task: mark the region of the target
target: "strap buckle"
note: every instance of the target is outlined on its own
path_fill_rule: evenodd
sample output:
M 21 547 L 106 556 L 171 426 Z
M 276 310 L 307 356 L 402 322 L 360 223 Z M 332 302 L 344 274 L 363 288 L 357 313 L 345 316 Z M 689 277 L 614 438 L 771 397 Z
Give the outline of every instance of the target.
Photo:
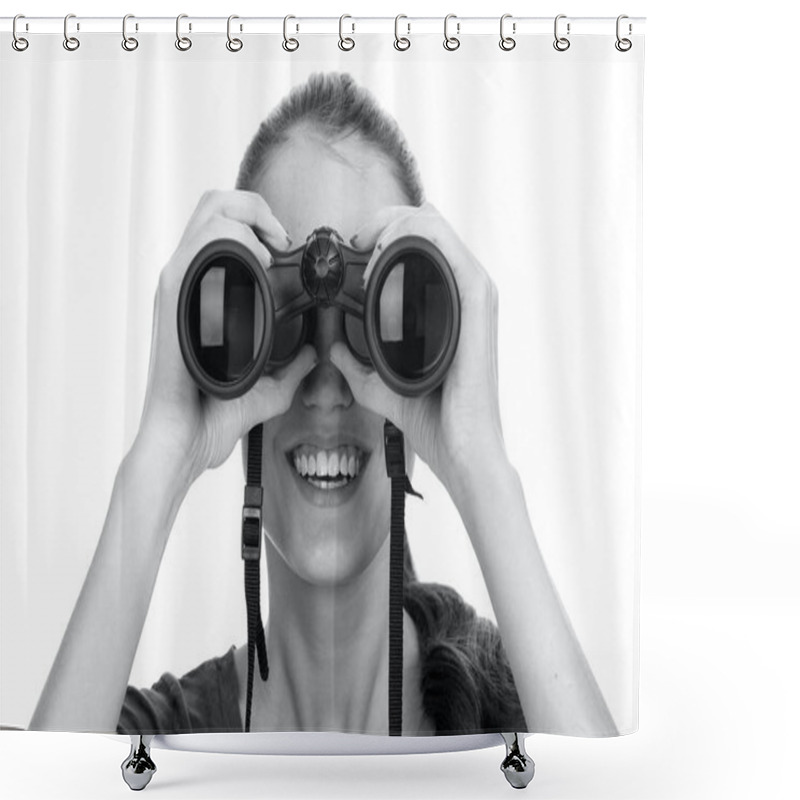
M 260 561 L 261 547 L 261 522 L 262 518 L 261 511 L 263 492 L 263 487 L 246 485 L 244 495 L 244 503 L 242 513 L 242 559 Z

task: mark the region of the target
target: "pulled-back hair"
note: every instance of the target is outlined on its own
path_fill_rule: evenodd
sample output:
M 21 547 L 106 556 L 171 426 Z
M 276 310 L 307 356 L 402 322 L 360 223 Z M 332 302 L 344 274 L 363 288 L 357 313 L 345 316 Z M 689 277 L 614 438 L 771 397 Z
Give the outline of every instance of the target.
M 334 141 L 358 134 L 366 142 L 377 148 L 388 160 L 411 205 L 420 206 L 425 199 L 415 160 L 396 121 L 380 107 L 371 93 L 358 85 L 348 73 L 317 73 L 310 76 L 306 83 L 294 88 L 262 123 L 250 144 L 241 163 L 236 185 L 238 189 L 255 190 L 275 148 L 289 140 L 298 127 L 309 124 Z

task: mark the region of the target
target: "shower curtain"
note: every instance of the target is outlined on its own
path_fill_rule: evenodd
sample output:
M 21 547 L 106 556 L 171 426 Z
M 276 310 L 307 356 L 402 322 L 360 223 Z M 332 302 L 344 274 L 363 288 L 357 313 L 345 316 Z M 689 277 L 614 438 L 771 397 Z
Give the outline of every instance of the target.
M 633 732 L 637 728 L 642 85 L 644 36 L 604 23 L 529 20 L 506 20 L 504 47 L 494 23 L 385 20 L 374 31 L 329 19 L 316 28 L 300 20 L 234 23 L 228 37 L 224 19 L 171 29 L 127 28 L 138 44 L 123 47 L 119 32 L 41 33 L 30 20 L 26 49 L 12 47 L 10 19 L 2 37 L 1 466 L 2 599 L 0 708 L 4 727 L 116 731 L 147 727 L 176 696 L 198 703 L 197 669 L 219 671 L 219 709 L 192 708 L 154 732 L 242 731 L 247 704 L 253 705 L 253 730 L 387 734 L 390 483 L 384 461 L 384 418 L 402 429 L 408 478 L 404 522 L 406 549 L 403 691 L 403 735 L 533 732 L 603 736 Z M 284 255 L 305 302 L 303 348 L 287 366 L 263 368 L 270 390 L 248 389 L 251 401 L 211 399 L 193 380 L 177 343 L 177 289 L 201 247 L 222 237 L 243 240 L 266 273 Z M 316 295 L 299 277 L 312 246 L 339 241 L 348 273 L 366 286 L 379 256 L 403 233 L 436 244 L 455 281 L 446 324 L 433 312 L 440 283 L 391 307 L 379 299 L 375 332 L 366 334 L 363 291 L 355 313 Z M 253 696 L 245 703 L 249 630 L 242 573 L 242 494 L 246 479 L 242 437 L 264 421 L 263 494 L 260 523 L 259 600 L 271 673 L 264 682 L 256 653 Z M 377 350 L 362 340 L 403 342 L 410 315 L 427 313 L 427 339 L 456 331 L 455 352 L 435 387 L 408 397 L 377 369 Z M 210 448 L 211 406 L 240 426 L 212 456 L 170 445 L 187 431 L 186 415 L 201 414 L 193 441 Z M 273 137 L 248 171 L 244 161 L 265 118 Z M 407 259 L 385 282 L 385 298 L 413 271 Z M 293 699 L 288 709 L 269 692 L 270 681 Z M 87 697 L 112 711 L 85 715 Z

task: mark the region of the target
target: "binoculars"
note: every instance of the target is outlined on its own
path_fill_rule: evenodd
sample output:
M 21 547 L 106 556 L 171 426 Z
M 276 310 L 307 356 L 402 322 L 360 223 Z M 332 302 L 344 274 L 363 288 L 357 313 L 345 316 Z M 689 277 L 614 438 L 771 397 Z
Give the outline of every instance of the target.
M 181 286 L 178 304 L 178 331 L 180 346 L 186 366 L 201 391 L 226 400 L 248 392 L 262 374 L 290 362 L 305 342 L 313 342 L 317 306 L 332 307 L 343 311 L 343 335 L 350 350 L 360 362 L 372 365 L 388 387 L 405 396 L 419 396 L 431 392 L 442 383 L 456 351 L 460 324 L 460 303 L 453 271 L 437 247 L 427 239 L 412 235 L 397 239 L 380 253 L 365 287 L 363 277 L 373 251 L 350 248 L 333 228 L 319 227 L 299 248 L 285 252 L 270 249 L 274 262 L 266 271 L 251 250 L 235 239 L 218 239 L 204 246 L 190 264 Z

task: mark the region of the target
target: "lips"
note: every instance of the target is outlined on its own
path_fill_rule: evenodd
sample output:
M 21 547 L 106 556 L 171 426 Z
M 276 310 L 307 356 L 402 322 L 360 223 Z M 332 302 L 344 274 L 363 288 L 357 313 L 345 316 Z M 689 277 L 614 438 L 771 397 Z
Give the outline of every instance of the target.
M 356 480 L 364 469 L 370 453 L 355 445 L 344 443 L 332 448 L 323 448 L 305 442 L 285 453 L 290 466 L 301 479 L 315 488 L 326 491 L 331 491 L 345 488 Z

